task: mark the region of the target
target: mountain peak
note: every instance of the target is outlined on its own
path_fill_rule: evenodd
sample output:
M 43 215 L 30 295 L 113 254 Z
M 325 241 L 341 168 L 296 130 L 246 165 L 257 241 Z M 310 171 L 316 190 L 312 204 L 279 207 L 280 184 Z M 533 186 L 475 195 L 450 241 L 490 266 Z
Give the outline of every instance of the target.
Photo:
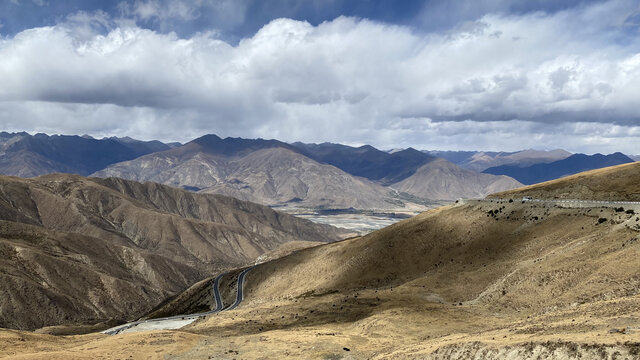
M 262 149 L 280 147 L 298 152 L 296 148 L 283 142 L 276 140 L 252 139 L 248 139 L 237 137 L 228 137 L 223 139 L 218 136 L 213 134 L 209 134 L 196 139 L 191 142 L 200 145 L 203 149 L 205 151 L 209 153 L 227 156 L 238 156 Z

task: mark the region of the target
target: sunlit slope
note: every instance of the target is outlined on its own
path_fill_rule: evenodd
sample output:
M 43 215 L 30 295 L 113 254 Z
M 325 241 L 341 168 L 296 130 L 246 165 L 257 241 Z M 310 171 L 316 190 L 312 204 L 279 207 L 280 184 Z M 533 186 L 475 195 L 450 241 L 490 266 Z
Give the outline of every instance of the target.
M 431 211 L 360 238 L 308 249 L 263 265 L 247 279 L 247 298 L 272 298 L 326 293 L 366 288 L 381 288 L 410 282 L 425 289 L 424 296 L 433 294 L 447 302 L 477 302 L 514 308 L 541 309 L 548 306 L 600 299 L 607 294 L 632 294 L 639 291 L 640 281 L 637 277 L 640 267 L 636 216 L 611 210 L 565 209 L 506 202 L 502 203 L 482 203 L 449 207 Z M 532 290 L 543 296 L 529 297 Z M 608 219 L 600 225 L 598 219 Z
M 358 239 L 314 247 L 256 267 L 247 277 L 244 303 L 232 313 L 223 313 L 191 325 L 189 330 L 210 337 L 210 345 L 195 347 L 191 353 L 224 355 L 219 349 L 229 337 L 236 340 L 236 348 L 245 358 L 278 357 L 285 348 L 290 358 L 340 356 L 348 346 L 350 355 L 358 359 L 449 359 L 468 358 L 503 359 L 508 352 L 514 358 L 565 358 L 602 359 L 604 354 L 618 353 L 620 358 L 633 359 L 640 349 L 640 334 L 637 330 L 640 305 L 640 224 L 637 213 L 617 212 L 615 208 L 569 209 L 531 203 L 505 202 L 473 202 L 431 211 Z
M 640 201 L 640 161 L 581 173 L 567 177 L 499 193 L 489 196 L 496 198 L 504 198 L 529 196 L 544 199 L 573 199 L 619 201 Z

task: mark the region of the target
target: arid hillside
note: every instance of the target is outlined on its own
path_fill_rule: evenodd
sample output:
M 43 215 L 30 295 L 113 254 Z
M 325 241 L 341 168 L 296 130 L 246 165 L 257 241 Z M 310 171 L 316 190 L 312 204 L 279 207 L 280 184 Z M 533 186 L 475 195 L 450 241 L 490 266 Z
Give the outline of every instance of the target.
M 572 199 L 618 201 L 640 201 L 640 162 L 626 164 L 589 171 L 563 178 L 495 194 L 489 196 L 495 198 L 518 197 L 530 196 L 541 199 Z
M 60 356 L 85 348 L 84 357 L 106 354 L 108 344 L 118 344 L 117 354 L 155 354 L 179 359 L 198 358 L 429 359 L 481 358 L 486 359 L 637 359 L 640 353 L 640 254 L 640 209 L 628 205 L 623 212 L 616 206 L 581 208 L 559 207 L 553 204 L 491 199 L 482 201 L 469 201 L 433 210 L 362 237 L 304 249 L 257 266 L 246 276 L 245 301 L 235 310 L 210 316 L 176 332 L 125 334 L 110 337 L 90 336 L 70 338 L 54 346 L 56 339 L 4 333 L 7 356 L 20 351 Z M 609 182 L 609 191 L 618 194 L 632 193 L 640 177 L 640 167 L 619 167 L 602 171 L 611 179 L 620 170 L 631 180 Z M 594 188 L 600 173 L 593 173 L 580 180 Z M 29 350 L 15 339 L 21 335 L 38 350 Z M 166 348 L 142 339 L 156 339 L 172 346 Z M 60 353 L 51 353 L 47 348 L 61 349 Z
M 48 175 L 33 179 L 0 177 L 0 286 L 3 295 L 0 299 L 0 327 L 32 329 L 44 326 L 78 322 L 94 322 L 126 318 L 144 313 L 165 298 L 218 271 L 251 263 L 259 256 L 291 241 L 333 241 L 341 237 L 337 229 L 278 213 L 266 207 L 218 195 L 197 194 L 152 183 L 143 184 L 119 179 L 99 179 L 68 175 Z

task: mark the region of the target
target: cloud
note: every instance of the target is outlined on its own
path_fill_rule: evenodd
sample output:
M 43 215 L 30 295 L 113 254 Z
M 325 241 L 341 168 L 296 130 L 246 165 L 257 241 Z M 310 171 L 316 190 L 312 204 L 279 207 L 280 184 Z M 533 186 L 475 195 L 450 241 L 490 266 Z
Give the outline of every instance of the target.
M 36 5 L 41 7 L 49 5 L 48 4 L 48 2 L 44 0 L 31 0 L 32 3 Z M 25 1 L 23 0 L 7 0 L 11 3 L 15 5 L 21 5 L 21 2 Z
M 599 148 L 636 152 L 640 121 L 636 108 L 640 84 L 640 39 L 624 35 L 638 7 L 634 1 L 617 0 L 550 13 L 535 12 L 521 15 L 489 14 L 442 32 L 424 33 L 411 28 L 344 16 L 316 25 L 284 18 L 271 21 L 255 34 L 232 44 L 221 39 L 218 32 L 202 32 L 186 38 L 145 29 L 101 13 L 77 13 L 55 26 L 30 29 L 0 41 L 0 116 L 7 129 L 131 136 L 185 141 L 204 133 L 289 140 L 346 142 L 354 144 L 369 143 L 383 147 L 515 149 L 526 147 L 565 147 L 571 150 L 604 151 Z M 134 2 L 128 10 L 149 21 L 196 14 L 158 7 L 154 1 Z M 218 6 L 232 3 L 219 1 Z
M 165 1 L 161 2 L 157 0 L 137 0 L 134 2 L 122 2 L 117 6 L 123 16 L 132 16 L 138 19 L 143 20 L 158 19 L 160 20 L 171 19 L 190 20 L 196 17 L 195 11 L 196 11 L 195 7 L 191 4 L 184 1 L 176 0 Z
M 201 32 L 203 27 L 209 31 L 213 30 L 231 32 L 245 22 L 249 0 L 133 0 L 120 2 L 117 7 L 122 19 L 133 19 L 138 25 L 149 28 L 156 29 L 161 32 L 166 32 L 191 33 Z

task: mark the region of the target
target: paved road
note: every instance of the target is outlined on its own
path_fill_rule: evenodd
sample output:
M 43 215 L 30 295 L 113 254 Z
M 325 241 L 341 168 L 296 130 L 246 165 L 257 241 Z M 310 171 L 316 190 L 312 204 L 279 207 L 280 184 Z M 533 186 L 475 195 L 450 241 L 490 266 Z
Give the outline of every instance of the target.
M 213 311 L 216 312 L 222 311 L 223 307 L 223 303 L 219 292 L 219 282 L 222 277 L 226 273 L 222 273 L 215 278 L 214 283 L 212 289 L 214 298 L 216 302 L 216 309 Z
M 235 303 L 233 304 L 229 307 L 223 310 L 226 311 L 235 309 L 242 301 L 243 299 L 243 290 L 245 277 L 247 273 L 255 267 L 256 266 L 253 266 L 248 268 L 241 272 L 238 278 L 237 294 Z
M 181 327 L 187 324 L 183 324 L 183 320 L 189 320 L 194 321 L 201 317 L 224 311 L 235 309 L 243 301 L 243 287 L 246 274 L 256 266 L 252 266 L 242 271 L 238 278 L 237 294 L 235 303 L 229 307 L 225 309 L 219 291 L 219 283 L 221 279 L 226 273 L 220 274 L 215 278 L 212 286 L 212 290 L 216 305 L 216 309 L 206 312 L 193 314 L 172 316 L 168 317 L 137 321 L 125 324 L 103 331 L 102 333 L 110 335 L 115 335 L 138 325 L 148 323 L 171 322 L 178 323 Z
M 509 200 L 520 201 L 528 203 L 541 203 L 556 204 L 568 206 L 574 205 L 584 207 L 624 207 L 625 205 L 633 207 L 640 206 L 640 202 L 626 201 L 608 201 L 594 200 L 572 199 L 510 199 L 496 198 L 490 199 L 480 199 L 474 201 L 485 202 L 508 202 Z M 468 201 L 467 199 L 462 201 Z

